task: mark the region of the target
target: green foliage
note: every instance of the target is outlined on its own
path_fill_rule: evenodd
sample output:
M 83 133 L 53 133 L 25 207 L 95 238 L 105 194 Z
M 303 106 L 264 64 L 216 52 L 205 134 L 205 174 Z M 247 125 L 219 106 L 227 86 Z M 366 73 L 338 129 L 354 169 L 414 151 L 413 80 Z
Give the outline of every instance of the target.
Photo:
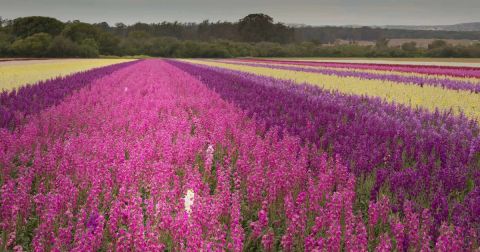
M 87 39 L 92 39 L 96 40 L 99 39 L 100 33 L 100 31 L 94 26 L 93 25 L 77 21 L 75 21 L 71 23 L 68 23 L 65 27 L 62 32 L 62 35 L 72 40 L 73 41 L 78 43 L 83 41 Z
M 285 43 L 293 40 L 293 29 L 289 28 L 284 25 L 280 23 L 273 24 L 273 18 L 267 15 L 259 13 L 260 14 L 251 14 L 239 20 L 238 25 L 238 30 L 241 37 L 243 41 L 252 42 L 270 41 L 275 42 L 281 42 Z
M 85 57 L 90 58 L 98 57 L 99 53 L 98 46 L 95 40 L 91 38 L 88 38 L 81 41 L 79 48 L 79 54 L 77 54 L 81 57 Z
M 270 16 L 263 14 L 251 14 L 240 20 L 238 26 L 239 32 L 243 40 L 246 41 L 253 42 L 268 41 L 273 32 L 273 26 L 274 28 L 273 20 Z
M 413 42 L 409 42 L 403 43 L 401 47 L 402 49 L 403 50 L 407 52 L 413 52 L 417 50 L 416 43 L 416 42 L 411 41 Z
M 261 42 L 257 44 L 256 45 L 256 56 L 263 57 L 284 57 L 288 55 L 286 51 L 281 45 L 277 43 L 267 42 Z
M 376 174 L 377 173 L 373 172 L 365 175 L 361 175 L 356 181 L 356 193 L 357 197 L 356 197 L 354 206 L 354 210 L 361 213 L 364 220 L 367 220 L 369 203 L 371 199 L 371 192 L 375 184 L 376 178 Z
M 10 48 L 13 41 L 13 37 L 8 34 L 4 32 L 0 31 L 0 56 L 3 55 L 9 55 L 11 54 L 11 50 Z
M 168 57 L 182 57 L 197 58 L 201 57 L 212 58 L 224 58 L 233 57 L 230 53 L 228 48 L 224 44 L 216 42 L 211 42 L 187 41 L 183 41 L 185 42 L 179 41 L 176 47 L 174 46 L 175 50 L 173 50 L 171 55 L 162 55 Z
M 176 51 L 179 46 L 179 40 L 173 37 L 160 37 L 152 40 L 151 44 L 147 50 L 146 53 L 153 56 L 168 57 L 170 57 Z
M 97 41 L 99 49 L 99 50 L 102 54 L 111 55 L 119 54 L 120 49 L 119 47 L 120 39 L 111 33 L 105 32 L 101 32 L 98 37 Z
M 436 40 L 434 41 L 428 45 L 428 49 L 436 49 L 444 47 L 448 46 L 447 45 L 447 43 L 443 40 Z
M 324 26 L 318 27 L 307 26 L 295 28 L 295 42 L 314 41 L 317 43 L 332 43 L 339 39 L 350 41 L 376 41 L 382 38 L 398 38 L 411 39 L 415 38 L 432 39 L 459 39 L 480 40 L 480 32 L 476 31 L 467 32 L 463 31 L 447 31 L 425 30 L 413 30 L 391 29 L 364 27 L 355 28 L 351 27 L 346 27 Z
M 427 49 L 417 47 L 414 42 L 409 42 L 397 47 L 388 46 L 389 38 L 428 38 L 432 36 L 439 38 L 457 38 L 480 39 L 480 33 L 468 32 L 416 31 L 392 30 L 365 27 L 357 28 L 333 27 L 305 27 L 291 28 L 279 23 L 274 23 L 273 18 L 264 14 L 252 14 L 235 22 L 212 22 L 205 20 L 199 24 L 191 23 L 167 22 L 149 24 L 141 23 L 130 25 L 119 23 L 112 26 L 105 22 L 94 24 L 90 24 L 77 21 L 63 23 L 53 18 L 43 17 L 29 17 L 19 18 L 12 21 L 1 19 L 0 32 L 0 56 L 45 57 L 71 57 L 126 56 L 139 55 L 159 57 L 216 58 L 243 57 L 463 57 L 467 58 L 480 57 L 480 44 L 465 46 L 453 46 L 440 39 L 432 42 Z M 363 46 L 355 43 L 360 40 L 376 41 L 376 46 Z M 339 39 L 351 41 L 349 44 L 331 43 Z
M 79 54 L 79 49 L 80 51 L 79 45 L 75 43 L 69 39 L 63 36 L 59 35 L 54 38 L 50 44 L 48 50 L 48 55 L 52 57 L 61 57 L 59 58 L 67 57 L 71 57 L 78 56 Z
M 13 20 L 12 31 L 15 36 L 22 38 L 28 37 L 34 34 L 39 33 L 46 33 L 52 36 L 60 34 L 65 25 L 60 21 L 54 18 L 49 17 L 33 16 L 30 17 L 24 17 Z
M 389 40 L 385 38 L 381 38 L 376 41 L 375 47 L 379 49 L 383 49 L 388 48 L 388 46 Z
M 37 33 L 24 39 L 17 40 L 12 44 L 11 48 L 17 55 L 22 56 L 29 56 L 42 57 L 47 55 L 48 49 L 52 39 L 50 35 L 46 33 Z

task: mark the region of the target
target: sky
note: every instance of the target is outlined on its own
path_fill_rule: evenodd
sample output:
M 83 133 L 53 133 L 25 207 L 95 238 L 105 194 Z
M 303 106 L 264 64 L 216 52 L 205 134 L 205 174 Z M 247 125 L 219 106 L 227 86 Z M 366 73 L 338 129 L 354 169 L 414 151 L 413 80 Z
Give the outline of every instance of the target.
M 211 21 L 235 21 L 251 13 L 264 13 L 273 17 L 276 22 L 282 22 L 288 24 L 327 25 L 441 25 L 480 21 L 480 0 L 294 0 L 241 0 L 237 1 L 227 0 L 95 0 L 0 0 L 0 14 L 2 18 L 12 19 L 17 17 L 34 15 L 55 17 L 63 21 L 78 20 L 91 23 L 105 21 L 112 25 L 118 22 L 129 24 L 137 22 L 155 23 L 165 21 L 198 22 L 207 19 Z

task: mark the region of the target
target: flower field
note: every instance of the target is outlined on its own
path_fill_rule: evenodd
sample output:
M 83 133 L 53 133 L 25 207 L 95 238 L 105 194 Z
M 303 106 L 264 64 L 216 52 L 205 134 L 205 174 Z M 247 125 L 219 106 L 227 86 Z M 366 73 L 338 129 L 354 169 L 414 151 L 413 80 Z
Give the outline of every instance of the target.
M 0 251 L 475 251 L 480 249 L 480 69 L 471 67 L 401 65 L 249 59 L 221 60 L 171 60 L 150 59 L 113 64 L 41 82 L 2 92 L 0 100 Z M 65 74 L 53 67 L 45 71 L 50 76 Z
M 324 89 L 337 91 L 348 94 L 378 97 L 388 101 L 406 105 L 414 108 L 419 107 L 427 109 L 433 112 L 436 110 L 447 111 L 457 114 L 463 114 L 470 118 L 478 120 L 480 116 L 480 94 L 474 90 L 458 90 L 447 88 L 443 88 L 441 84 L 435 85 L 420 85 L 410 82 L 405 83 L 388 80 L 382 80 L 367 78 L 362 78 L 351 76 L 344 76 L 333 74 L 320 74 L 316 72 L 280 69 L 274 67 L 255 66 L 240 64 L 234 64 L 221 62 L 201 61 L 196 60 L 189 62 L 200 63 L 206 65 L 251 73 L 263 76 L 277 78 L 287 80 L 292 80 L 298 83 L 307 83 L 317 85 Z M 474 82 L 469 84 L 475 85 L 478 83 Z M 471 78 L 474 76 L 465 76 Z
M 38 60 L 16 61 L 10 61 L 0 62 L 0 91 L 7 90 L 11 90 L 19 87 L 27 83 L 33 83 L 61 76 L 65 76 L 73 73 L 118 63 L 130 61 L 131 60 L 117 59 L 67 59 L 69 60 L 64 59 L 60 60 Z

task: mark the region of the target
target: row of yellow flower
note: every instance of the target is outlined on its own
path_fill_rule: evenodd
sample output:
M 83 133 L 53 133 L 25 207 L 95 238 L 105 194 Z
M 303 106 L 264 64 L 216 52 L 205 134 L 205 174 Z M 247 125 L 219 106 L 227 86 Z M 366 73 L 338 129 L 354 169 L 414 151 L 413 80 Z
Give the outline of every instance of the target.
M 478 84 L 480 85 L 480 80 L 477 78 L 469 78 L 452 76 L 444 75 L 433 75 L 418 73 L 413 73 L 394 71 L 381 70 L 361 69 L 350 68 L 348 69 L 344 68 L 340 68 L 321 66 L 310 66 L 294 64 L 280 64 L 272 62 L 265 63 L 263 62 L 255 62 L 255 64 L 262 65 L 270 65 L 292 67 L 299 67 L 309 69 L 322 69 L 329 70 L 346 71 L 363 73 L 384 74 L 393 74 L 401 76 L 413 76 L 432 79 L 445 79 L 454 80 L 467 81 Z M 222 60 L 218 62 L 231 63 L 243 63 L 235 60 Z M 421 65 L 418 66 L 421 67 Z
M 332 76 L 314 73 L 258 67 L 228 64 L 219 62 L 195 60 L 185 60 L 189 62 L 240 71 L 281 79 L 292 80 L 298 83 L 308 83 L 316 85 L 328 90 L 336 90 L 345 94 L 366 95 L 373 97 L 380 97 L 390 102 L 394 102 L 412 107 L 421 107 L 433 111 L 437 109 L 444 111 L 451 111 L 456 114 L 464 113 L 468 117 L 480 121 L 480 94 L 476 94 L 468 91 L 460 91 L 445 89 L 440 87 L 428 86 L 421 87 L 417 85 L 401 84 L 389 81 L 371 80 L 365 80 L 352 77 L 344 77 Z
M 0 62 L 0 91 L 5 90 L 11 90 L 20 86 L 27 84 L 35 83 L 39 81 L 53 78 L 59 76 L 63 76 L 78 72 L 87 70 L 98 67 L 129 61 L 128 59 L 63 59 L 59 60 L 45 60 L 23 61 L 16 61 Z

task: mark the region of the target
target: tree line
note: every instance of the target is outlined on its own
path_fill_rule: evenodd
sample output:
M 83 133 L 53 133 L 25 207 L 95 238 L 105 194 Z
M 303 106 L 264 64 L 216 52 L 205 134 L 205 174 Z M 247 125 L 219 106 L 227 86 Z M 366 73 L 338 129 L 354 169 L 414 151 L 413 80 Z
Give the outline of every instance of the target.
M 32 16 L 8 20 L 0 19 L 0 57 L 97 57 L 101 55 L 123 56 L 132 55 L 145 55 L 161 57 L 244 57 L 248 56 L 259 57 L 459 57 L 480 57 L 480 43 L 467 46 L 450 46 L 442 40 L 435 41 L 426 49 L 418 48 L 415 43 L 409 42 L 397 47 L 388 47 L 388 38 L 407 38 L 480 39 L 480 32 L 413 31 L 362 27 L 358 28 L 336 27 L 290 27 L 282 23 L 275 22 L 270 16 L 263 14 L 251 14 L 235 22 L 211 22 L 207 20 L 200 23 L 165 22 L 148 24 L 140 23 L 129 25 L 118 23 L 112 26 L 105 22 L 91 24 L 78 21 L 63 22 L 51 17 Z M 376 46 L 364 46 L 356 44 L 358 40 L 376 41 Z M 331 43 L 339 39 L 353 41 L 349 44 L 337 45 Z

